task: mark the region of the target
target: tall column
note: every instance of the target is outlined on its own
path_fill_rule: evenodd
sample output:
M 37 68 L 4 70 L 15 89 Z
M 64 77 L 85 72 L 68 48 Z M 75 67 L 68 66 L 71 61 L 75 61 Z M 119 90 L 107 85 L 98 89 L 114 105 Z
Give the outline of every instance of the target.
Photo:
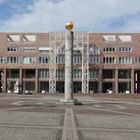
M 7 75 L 6 68 L 4 68 L 3 79 L 3 92 L 6 93 L 7 91 Z
M 36 69 L 35 72 L 35 78 L 36 76 L 35 81 L 35 92 L 38 93 L 39 92 L 38 89 L 39 84 L 38 73 L 38 69 Z
M 115 72 L 115 92 L 117 95 L 118 91 L 118 69 L 116 69 Z
M 22 68 L 20 68 L 19 71 L 19 76 L 21 87 L 20 86 L 21 90 L 21 93 L 23 93 L 23 77 Z
M 65 26 L 67 30 L 66 34 L 65 35 L 65 99 L 62 99 L 59 101 L 65 104 L 73 104 L 73 105 L 77 104 L 77 100 L 75 99 L 73 99 L 73 32 L 69 30 L 72 30 L 73 26 L 73 23 L 72 22 L 68 22 Z
M 69 30 L 67 30 L 65 37 L 65 100 L 73 99 L 73 71 L 72 73 L 73 65 L 73 32 Z
M 102 74 L 102 69 L 99 69 L 99 83 L 98 81 L 99 85 L 98 90 L 99 94 L 103 92 L 102 89 L 102 83 L 103 85 L 102 81 L 102 77 L 103 79 Z
M 131 94 L 134 94 L 134 84 L 135 86 L 134 77 L 134 69 L 132 69 L 131 72 Z

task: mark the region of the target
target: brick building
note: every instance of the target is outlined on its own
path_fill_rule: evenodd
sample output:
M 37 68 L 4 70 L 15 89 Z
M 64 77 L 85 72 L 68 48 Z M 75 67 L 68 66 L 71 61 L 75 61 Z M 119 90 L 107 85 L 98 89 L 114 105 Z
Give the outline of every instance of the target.
M 133 93 L 140 93 L 140 33 L 86 33 L 78 32 L 74 33 L 73 64 L 73 79 L 74 83 L 73 87 L 74 93 Z M 48 33 L 0 33 L 0 92 L 14 92 L 14 87 L 17 80 L 19 80 L 22 86 L 22 93 L 26 92 L 41 93 L 45 92 L 54 93 L 64 93 L 64 83 L 65 45 L 65 34 L 62 32 L 52 32 Z

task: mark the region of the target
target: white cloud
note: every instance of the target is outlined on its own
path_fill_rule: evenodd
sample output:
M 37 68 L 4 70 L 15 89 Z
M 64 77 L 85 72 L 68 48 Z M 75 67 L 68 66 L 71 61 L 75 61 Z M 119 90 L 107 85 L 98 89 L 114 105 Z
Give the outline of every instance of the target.
M 127 0 L 85 0 L 59 0 L 61 1 L 56 3 L 52 1 L 54 0 L 34 0 L 34 4 L 27 7 L 31 12 L 29 13 L 23 14 L 21 15 L 17 13 L 10 18 L 9 20 L 5 21 L 3 25 L 0 25 L 0 31 L 33 31 L 37 32 L 56 31 L 63 31 L 64 29 L 64 24 L 69 20 L 73 21 L 75 25 L 75 30 L 82 31 L 107 31 L 110 27 L 106 26 L 106 22 L 110 21 L 115 18 L 119 18 L 131 15 L 137 15 L 140 11 L 140 1 L 138 0 L 129 1 Z M 136 31 L 140 30 L 139 20 L 135 19 L 133 20 L 127 20 L 124 24 L 123 26 L 116 28 L 112 28 L 113 31 L 129 31 L 128 28 L 135 32 Z M 132 26 L 135 25 L 135 28 Z

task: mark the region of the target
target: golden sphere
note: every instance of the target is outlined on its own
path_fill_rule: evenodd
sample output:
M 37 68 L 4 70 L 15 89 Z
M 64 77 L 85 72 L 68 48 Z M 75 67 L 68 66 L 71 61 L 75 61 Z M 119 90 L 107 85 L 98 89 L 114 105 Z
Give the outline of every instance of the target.
M 65 24 L 65 28 L 68 30 L 72 30 L 73 28 L 73 23 L 70 21 Z

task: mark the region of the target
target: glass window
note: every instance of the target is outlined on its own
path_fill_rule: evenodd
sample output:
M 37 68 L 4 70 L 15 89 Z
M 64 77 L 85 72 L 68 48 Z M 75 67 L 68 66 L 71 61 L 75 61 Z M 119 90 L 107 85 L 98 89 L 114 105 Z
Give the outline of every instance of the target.
M 4 63 L 4 57 L 0 56 L 0 63 Z
M 36 57 L 24 57 L 23 59 L 23 63 L 26 64 L 32 64 L 36 63 Z
M 103 35 L 103 41 L 108 42 L 115 42 L 116 40 L 116 39 L 115 35 Z
M 15 56 L 10 56 L 8 57 L 7 58 L 7 63 L 13 64 L 17 64 L 21 62 L 20 61 L 19 57 Z
M 35 78 L 35 69 L 24 69 L 23 72 L 23 78 Z
M 36 40 L 36 35 L 23 35 L 23 41 L 26 42 L 35 42 Z
M 7 69 L 7 78 L 19 78 L 19 69 Z
M 56 63 L 59 64 L 64 64 L 65 63 L 65 59 L 64 56 L 60 56 L 56 57 Z
M 18 47 L 9 47 L 8 46 L 7 51 L 10 52 L 20 51 L 20 48 Z
M 49 78 L 49 69 L 40 69 L 39 72 L 39 78 Z
M 25 47 L 24 46 L 23 51 L 28 52 L 35 52 L 36 50 L 36 48 L 34 47 Z
M 140 64 L 140 57 L 136 57 L 135 59 L 135 63 L 138 64 Z
M 49 62 L 49 58 L 46 56 L 43 56 L 39 57 L 39 63 L 42 64 L 48 64 Z
M 64 78 L 64 69 L 56 69 L 56 78 Z
M 104 57 L 103 60 L 104 64 L 116 64 L 116 60 L 115 57 Z
M 132 58 L 130 57 L 119 57 L 119 63 L 122 64 L 132 64 Z
M 73 64 L 81 64 L 82 62 L 82 57 L 80 56 L 74 56 L 73 59 Z
M 73 69 L 73 78 L 81 78 L 82 76 L 82 70 L 80 69 Z
M 107 47 L 103 48 L 103 51 L 106 52 L 112 52 L 116 51 L 116 49 L 112 47 Z
M 130 78 L 131 76 L 131 71 L 129 70 L 119 70 L 118 73 L 118 78 L 123 78 L 121 79 L 126 78 Z
M 98 78 L 98 70 L 94 70 L 90 69 L 89 72 L 89 78 Z

